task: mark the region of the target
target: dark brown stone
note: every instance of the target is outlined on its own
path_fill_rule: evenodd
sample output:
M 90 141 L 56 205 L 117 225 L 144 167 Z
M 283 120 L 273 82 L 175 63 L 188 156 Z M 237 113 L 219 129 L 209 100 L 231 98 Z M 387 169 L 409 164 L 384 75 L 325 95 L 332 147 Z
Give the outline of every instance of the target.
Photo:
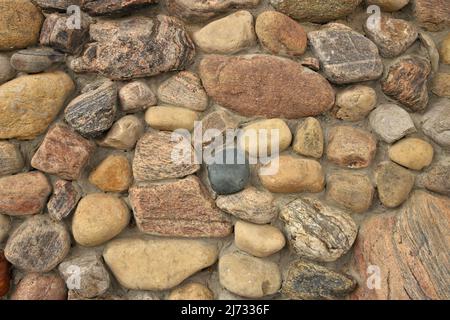
M 82 0 L 82 9 L 91 15 L 95 16 L 126 11 L 137 8 L 149 5 L 150 4 L 158 3 L 158 0 Z
M 447 0 L 413 0 L 414 6 L 414 13 L 419 23 L 425 28 L 430 31 L 438 31 L 450 26 L 450 6 Z
M 51 217 L 56 220 L 61 220 L 68 216 L 75 208 L 81 196 L 77 189 L 74 187 L 73 182 L 62 180 L 57 180 L 54 185 L 54 190 L 53 194 L 47 204 L 48 211 L 50 216 Z
M 6 295 L 8 292 L 10 288 L 10 265 L 8 261 L 6 259 L 4 255 L 4 251 L 0 249 L 0 298 Z
M 24 276 L 16 287 L 11 296 L 11 300 L 67 300 L 67 291 L 65 282 L 59 275 L 52 273 L 45 274 L 31 273 Z

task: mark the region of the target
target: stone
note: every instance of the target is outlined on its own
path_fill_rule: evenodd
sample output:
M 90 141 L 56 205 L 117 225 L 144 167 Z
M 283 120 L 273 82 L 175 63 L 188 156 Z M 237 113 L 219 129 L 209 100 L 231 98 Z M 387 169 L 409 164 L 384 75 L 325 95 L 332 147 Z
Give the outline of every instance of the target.
M 394 215 L 387 214 L 375 215 L 364 221 L 354 252 L 353 258 L 351 262 L 351 271 L 362 281 L 351 298 L 362 300 L 420 300 L 429 299 L 433 300 L 448 299 L 450 295 L 450 283 L 445 270 L 441 269 L 449 258 L 448 241 L 446 241 L 448 233 L 449 214 L 450 200 L 446 197 L 436 196 L 423 191 L 414 191 L 410 198 L 400 210 Z M 368 283 L 373 283 L 367 270 L 372 265 L 383 267 L 378 283 L 380 289 L 372 290 L 363 284 Z
M 11 295 L 10 300 L 67 300 L 67 291 L 65 282 L 60 276 L 54 273 L 38 274 L 40 273 L 29 273 L 24 276 L 17 285 L 14 292 Z
M 176 133 L 166 132 L 150 132 L 142 136 L 138 142 L 135 151 L 135 156 L 132 164 L 134 179 L 138 182 L 150 181 L 174 178 L 178 178 L 187 176 L 196 172 L 200 169 L 200 166 L 192 161 L 193 148 L 189 140 L 182 136 Z M 186 152 L 185 157 L 181 159 L 172 159 L 172 153 L 175 148 Z
M 348 126 L 337 126 L 329 129 L 328 139 L 327 154 L 328 160 L 342 167 L 355 168 L 355 169 L 368 167 L 372 161 L 375 155 L 377 142 L 373 135 L 361 129 Z
M 159 99 L 166 104 L 190 109 L 194 111 L 205 111 L 208 105 L 208 97 L 202 85 L 200 78 L 195 74 L 189 71 L 181 71 L 163 82 L 158 88 L 157 94 Z
M 87 72 L 95 72 L 114 80 L 124 80 L 152 76 L 168 71 L 183 70 L 193 61 L 195 54 L 195 47 L 181 22 L 177 18 L 161 15 L 153 18 L 141 17 L 124 18 L 126 19 L 100 21 L 90 26 L 90 36 L 93 41 L 86 46 L 83 55 L 71 61 L 70 68 L 78 73 Z
M 51 191 L 51 186 L 45 175 L 37 171 L 22 173 L 15 175 L 7 176 L 0 178 L 0 214 L 5 214 L 13 216 L 20 216 L 37 214 L 42 212 L 48 197 Z
M 239 192 L 231 195 L 217 196 L 216 203 L 217 207 L 223 211 L 243 220 L 258 224 L 264 224 L 269 223 L 277 217 L 278 209 L 274 202 L 275 199 L 271 193 L 264 190 L 259 190 L 253 187 L 249 187 Z
M 445 97 L 450 98 L 450 73 L 437 73 L 434 78 L 433 80 L 432 89 L 431 89 L 434 94 L 440 97 Z
M 216 245 L 199 240 L 171 239 L 128 238 L 124 239 L 115 240 L 108 243 L 103 253 L 105 261 L 119 283 L 124 287 L 128 289 L 141 290 L 163 290 L 170 289 L 178 285 L 187 278 L 201 270 L 210 266 L 217 261 L 218 253 L 218 249 Z
M 369 122 L 372 129 L 381 139 L 390 144 L 402 138 L 407 135 L 417 131 L 413 122 L 408 112 L 395 104 L 383 104 L 378 106 L 375 110 L 370 113 Z
M 91 193 L 81 199 L 74 214 L 72 222 L 72 231 L 75 241 L 81 245 L 88 247 L 97 246 L 108 241 L 118 235 L 128 225 L 130 218 L 129 209 L 123 200 L 114 195 L 99 193 Z
M 10 235 L 5 248 L 5 256 L 16 268 L 30 272 L 46 273 L 53 269 L 63 260 L 70 250 L 70 235 L 63 223 L 54 221 L 46 215 L 36 215 L 26 220 Z
M 413 9 L 414 14 L 417 20 L 421 26 L 430 31 L 438 31 L 450 26 L 450 8 L 446 2 L 441 0 L 416 0 L 412 3 L 414 4 Z
M 321 192 L 324 188 L 325 179 L 323 170 L 319 162 L 315 160 L 304 159 L 289 155 L 281 155 L 277 158 L 271 160 L 269 164 L 263 166 L 259 171 L 259 177 L 263 186 L 271 192 L 276 193 L 292 193 L 307 192 L 316 193 Z
M 334 103 L 334 91 L 328 82 L 320 75 L 289 59 L 273 56 L 257 54 L 257 55 L 232 56 L 208 55 L 202 59 L 199 66 L 200 76 L 207 93 L 212 98 L 218 103 L 223 106 L 248 117 L 259 116 L 270 118 L 282 118 L 295 119 L 301 117 L 318 115 L 330 109 Z
M 65 11 L 70 5 L 80 5 L 82 0 L 35 0 L 35 1 L 38 5 L 39 6 L 44 9 L 53 9 Z
M 444 39 L 441 44 L 440 49 L 440 54 L 441 62 L 445 64 L 450 64 L 450 32 Z
M 374 89 L 370 87 L 361 85 L 356 85 L 345 89 L 339 92 L 336 97 L 336 110 L 335 114 L 336 118 L 343 120 L 350 121 L 359 121 L 364 119 L 375 107 L 377 103 L 377 95 Z
M 424 133 L 428 136 L 435 142 L 441 146 L 446 147 L 450 147 L 450 100 L 446 99 L 442 99 L 432 105 L 432 106 L 423 116 L 421 120 L 422 129 Z
M 49 125 L 57 116 L 66 100 L 73 92 L 75 88 L 73 81 L 67 74 L 59 71 L 48 73 L 42 73 L 34 75 L 23 76 L 10 81 L 0 86 L 0 139 L 13 139 L 11 138 L 30 140 L 44 133 L 47 129 Z
M 4 176 L 14 174 L 20 172 L 24 166 L 24 162 L 23 157 L 19 149 L 16 145 L 6 141 L 0 141 L 0 161 L 1 165 L 0 170 L 0 176 Z
M 434 152 L 432 145 L 425 141 L 421 139 L 415 138 L 406 138 L 401 140 L 389 148 L 389 158 L 393 161 L 401 165 L 410 169 L 417 170 L 421 170 L 431 164 L 433 158 Z
M 392 12 L 397 11 L 401 9 L 406 6 L 409 2 L 409 0 L 366 0 L 366 4 L 369 5 L 376 5 L 380 7 L 382 11 L 388 12 Z
M 121 118 L 115 122 L 111 128 L 107 133 L 105 137 L 97 141 L 98 144 L 104 147 L 107 147 L 124 150 L 128 150 L 133 149 L 136 144 L 137 140 L 143 135 L 144 131 L 144 125 L 140 118 L 133 115 L 128 115 Z
M 396 57 L 403 53 L 414 43 L 418 36 L 418 29 L 411 23 L 401 19 L 396 19 L 383 15 L 382 15 L 378 23 L 368 23 L 364 24 L 367 37 L 373 41 L 378 46 L 381 56 L 388 58 Z
M 74 293 L 84 298 L 93 298 L 101 295 L 107 291 L 110 286 L 110 276 L 101 259 L 101 256 L 93 252 L 89 252 L 70 257 L 60 264 L 58 268 L 59 271 L 67 283 L 70 283 L 75 269 L 79 271 L 78 275 L 80 280 L 78 288 L 71 289 L 75 292 Z
M 0 244 L 6 239 L 11 228 L 11 218 L 6 215 L 0 214 Z
M 327 178 L 327 199 L 330 203 L 334 203 L 353 212 L 360 213 L 366 212 L 370 207 L 372 203 L 374 193 L 374 189 L 370 179 L 366 174 L 351 172 L 347 171 L 340 171 L 330 174 Z
M 170 14 L 192 22 L 202 22 L 232 10 L 238 8 L 255 8 L 260 2 L 260 0 L 225 0 L 204 2 L 203 0 L 166 0 L 166 6 Z
M 428 78 L 431 72 L 431 66 L 429 61 L 419 56 L 403 56 L 394 61 L 390 66 L 386 75 L 381 81 L 381 88 L 384 93 L 391 98 L 399 102 L 414 112 L 424 110 L 427 106 L 429 98 L 427 86 Z
M 9 50 L 25 48 L 33 45 L 37 43 L 43 20 L 43 16 L 40 10 L 30 0 L 0 0 L 0 30 L 2 30 L 0 37 L 0 51 L 5 50 Z
M 158 3 L 158 0 L 82 0 L 82 6 L 83 10 L 91 15 L 95 16 L 100 15 L 105 15 L 113 13 L 120 13 L 125 12 L 132 9 L 144 7 L 149 6 L 147 5 Z
M 74 185 L 71 181 L 61 180 L 63 179 L 58 179 L 54 184 L 53 193 L 49 200 L 47 204 L 48 212 L 50 217 L 55 220 L 60 221 L 69 216 L 74 210 L 77 204 L 81 197 L 80 191 Z
M 197 177 L 190 176 L 184 179 L 167 182 L 151 184 L 145 184 L 132 186 L 129 191 L 129 199 L 133 210 L 136 223 L 140 231 L 145 233 L 158 235 L 184 237 L 225 237 L 231 233 L 231 225 L 227 218 L 216 208 L 213 201 L 209 196 Z
M 118 94 L 122 110 L 128 113 L 132 113 L 139 112 L 143 110 L 148 107 L 153 106 L 157 104 L 157 100 L 156 96 L 150 88 L 144 82 L 140 81 L 134 81 L 125 85 L 120 89 Z
M 131 166 L 126 156 L 121 154 L 112 154 L 106 158 L 93 170 L 89 176 L 89 182 L 91 183 L 101 190 L 107 192 L 122 192 L 127 191 L 132 182 L 132 171 Z
M 203 285 L 199 283 L 189 283 L 171 291 L 169 295 L 167 300 L 214 300 L 214 293 L 210 289 Z
M 357 32 L 344 25 L 335 23 L 323 29 L 309 32 L 308 36 L 313 52 L 320 60 L 322 70 L 329 81 L 338 84 L 346 84 L 364 81 L 373 80 L 380 78 L 383 72 L 383 64 L 377 47 L 373 42 Z
M 220 284 L 226 289 L 235 294 L 248 298 L 259 298 L 274 294 L 278 291 L 281 286 L 281 274 L 278 266 L 276 263 L 247 255 L 240 252 L 231 252 L 220 257 L 218 267 Z
M 10 265 L 8 261 L 6 259 L 3 250 L 0 250 L 0 298 L 6 295 L 8 292 L 10 288 L 10 279 L 11 281 L 10 274 Z
M 8 56 L 1 54 L 0 57 L 0 85 L 12 79 L 16 74 L 16 72 L 10 63 L 10 59 Z
M 316 119 L 312 117 L 309 117 L 298 126 L 296 131 L 295 138 L 292 148 L 298 154 L 312 157 L 317 158 L 321 158 L 323 153 L 324 143 L 324 138 L 323 133 L 320 122 Z
M 362 0 L 328 0 L 324 1 L 318 0 L 270 0 L 270 3 L 276 10 L 288 15 L 297 20 L 312 22 L 321 23 L 343 18 L 353 12 Z
M 281 13 L 274 11 L 265 11 L 258 15 L 255 25 L 255 31 L 262 46 L 267 50 L 275 54 L 282 54 L 292 56 L 297 56 L 301 55 L 306 51 L 307 43 L 307 38 L 306 33 L 302 26 L 292 19 Z
M 282 293 L 292 299 L 310 300 L 325 299 L 341 299 L 355 290 L 357 284 L 355 280 L 349 276 L 341 273 L 336 272 L 320 265 L 300 260 L 296 260 L 289 265 L 286 279 L 283 284 Z
M 227 111 L 223 109 L 218 109 L 211 112 L 204 116 L 201 120 L 201 125 L 203 129 L 203 144 L 206 145 L 210 143 L 216 139 L 214 138 L 221 136 L 222 138 L 226 137 L 227 130 L 234 130 L 238 127 L 239 123 L 238 119 Z
M 105 81 L 104 83 L 96 84 L 71 101 L 65 110 L 64 115 L 66 122 L 74 129 L 83 136 L 89 138 L 93 138 L 97 137 L 112 126 L 115 118 L 116 111 L 117 89 L 115 84 L 111 81 Z
M 306 67 L 314 71 L 319 71 L 320 69 L 320 61 L 314 57 L 304 57 L 300 62 L 301 65 Z
M 55 63 L 63 62 L 65 58 L 63 54 L 56 51 L 50 48 L 35 48 L 29 49 L 21 50 L 13 54 L 10 61 L 11 65 L 18 71 L 28 73 L 38 73 L 44 71 L 49 68 Z
M 37 169 L 47 173 L 56 175 L 63 179 L 70 180 L 76 180 L 80 177 L 82 172 L 95 148 L 95 145 L 82 137 L 63 124 L 58 123 L 49 130 L 39 148 L 34 155 L 31 161 L 31 166 Z
M 88 16 L 83 13 L 80 17 L 80 27 L 76 28 L 70 27 L 73 24 L 72 17 L 64 14 L 53 13 L 48 15 L 47 15 L 40 34 L 40 44 L 46 46 L 50 47 L 63 52 L 71 54 L 78 54 L 82 49 L 84 45 L 89 39 L 89 31 L 90 21 Z
M 237 221 L 234 228 L 235 238 L 234 238 L 236 247 L 241 250 L 254 256 L 264 258 L 262 257 L 267 257 L 281 250 L 285 245 L 285 239 L 283 233 L 277 228 L 270 225 L 262 225 L 254 224 L 242 221 Z
M 430 61 L 432 69 L 433 74 L 436 74 L 439 70 L 439 62 L 440 58 L 438 49 L 433 38 L 431 34 L 424 32 L 426 31 L 421 30 L 420 32 L 419 30 L 419 38 L 421 46 L 420 48 L 423 52 L 423 48 L 424 49 Z
M 375 177 L 379 198 L 383 205 L 389 208 L 395 208 L 404 202 L 408 197 L 414 185 L 415 178 L 413 174 L 408 170 L 392 162 L 381 162 L 378 166 L 375 172 Z
M 427 189 L 434 192 L 440 193 L 444 195 L 450 196 L 450 160 L 445 160 L 437 163 L 430 168 L 430 170 L 422 174 L 418 177 L 419 184 L 423 185 Z
M 145 120 L 147 124 L 151 127 L 155 129 L 167 131 L 174 131 L 178 129 L 185 129 L 191 132 L 194 128 L 194 125 L 197 120 L 199 116 L 197 112 L 182 107 L 168 106 L 156 106 L 148 109 L 145 114 Z

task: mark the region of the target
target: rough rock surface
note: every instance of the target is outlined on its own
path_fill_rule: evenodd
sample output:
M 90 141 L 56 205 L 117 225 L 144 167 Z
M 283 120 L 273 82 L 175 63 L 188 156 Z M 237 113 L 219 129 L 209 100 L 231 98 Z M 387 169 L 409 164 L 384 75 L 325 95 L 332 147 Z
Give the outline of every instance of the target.
M 79 190 L 74 185 L 74 183 L 69 181 L 58 179 L 54 184 L 53 190 L 53 194 L 48 201 L 47 205 L 49 216 L 55 220 L 59 221 L 67 217 L 75 208 L 78 202 L 81 197 Z
M 413 121 L 408 113 L 402 108 L 394 104 L 382 104 L 377 107 L 370 115 L 369 119 L 370 125 L 377 135 L 383 139 L 386 142 L 390 144 L 398 140 L 411 133 L 417 132 Z
M 0 170 L 0 176 L 9 175 L 17 173 L 22 170 L 24 166 L 24 162 L 23 157 L 17 145 L 11 143 L 6 141 L 0 141 L 0 161 L 1 165 Z
M 100 0 L 82 0 L 82 9 L 89 14 L 94 16 L 114 13 L 121 12 L 125 12 L 128 10 L 146 6 L 152 4 L 158 3 L 159 0 Z
M 414 13 L 418 21 L 422 26 L 431 31 L 438 31 L 450 26 L 450 8 L 445 0 L 414 0 Z
M 432 92 L 437 95 L 437 96 L 450 98 L 450 73 L 439 73 L 437 74 L 436 74 L 433 80 L 432 88 Z
M 323 154 L 324 144 L 324 137 L 320 122 L 316 119 L 312 117 L 308 117 L 302 124 L 298 126 L 292 148 L 295 152 L 299 154 L 316 158 L 321 158 Z
M 336 109 L 335 114 L 336 118 L 343 120 L 350 121 L 356 121 L 363 120 L 369 113 L 372 110 L 376 107 L 377 101 L 377 95 L 374 89 L 370 87 L 361 85 L 356 85 L 345 89 L 337 94 L 336 99 Z
M 431 106 L 430 110 L 425 113 L 421 120 L 422 128 L 423 132 L 428 136 L 433 139 L 436 143 L 444 147 L 450 147 L 450 100 L 446 99 L 442 99 L 436 103 Z
M 439 162 L 431 168 L 428 172 L 424 173 L 418 177 L 419 184 L 422 184 L 426 189 L 449 196 L 450 196 L 450 160 L 448 159 Z
M 65 58 L 63 54 L 52 49 L 43 47 L 45 48 L 39 48 L 27 49 L 19 51 L 13 54 L 10 62 L 13 67 L 18 71 L 28 73 L 38 73 L 43 71 L 49 68 L 55 63 L 63 62 Z
M 157 101 L 156 96 L 146 83 L 139 81 L 133 81 L 123 86 L 119 91 L 119 97 L 122 110 L 128 113 L 138 112 L 150 106 L 156 105 Z
M 133 115 L 128 115 L 121 118 L 115 122 L 105 136 L 105 137 L 97 141 L 99 145 L 112 148 L 124 150 L 128 150 L 134 148 L 139 138 L 143 135 L 144 131 L 144 125 L 142 120 L 137 117 Z
M 54 273 L 38 274 L 40 273 L 29 273 L 24 276 L 17 285 L 14 292 L 11 295 L 11 300 L 67 300 L 67 291 L 65 282 L 60 276 Z

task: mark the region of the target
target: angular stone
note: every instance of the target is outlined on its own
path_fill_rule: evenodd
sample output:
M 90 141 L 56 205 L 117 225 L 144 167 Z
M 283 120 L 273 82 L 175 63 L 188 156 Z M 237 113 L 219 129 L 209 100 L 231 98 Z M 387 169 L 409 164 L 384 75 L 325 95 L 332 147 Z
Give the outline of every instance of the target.
M 425 167 L 431 164 L 433 158 L 434 152 L 432 145 L 425 141 L 417 138 L 405 138 L 395 144 L 389 148 L 389 158 L 393 161 L 401 165 L 414 170 L 421 170 Z
M 125 12 L 132 9 L 144 7 L 153 4 L 160 2 L 157 0 L 82 0 L 82 9 L 86 12 L 93 16 L 102 15 Z
M 91 173 L 89 177 L 89 182 L 93 184 L 98 188 L 106 192 L 120 192 L 127 191 L 132 182 L 132 169 L 127 157 L 121 154 L 112 154 L 103 160 Z
M 383 104 L 378 106 L 375 110 L 371 112 L 369 119 L 370 126 L 381 139 L 390 144 L 400 139 L 409 134 L 417 131 L 413 122 L 409 114 L 402 108 L 394 104 Z
M 269 295 L 275 294 L 281 286 L 281 274 L 277 264 L 273 262 L 257 258 L 238 252 L 233 252 L 222 256 L 219 260 L 219 274 L 220 284 L 228 290 L 235 294 L 249 298 L 260 298 Z
M 450 160 L 447 159 L 439 162 L 431 168 L 428 172 L 424 173 L 418 177 L 419 184 L 423 185 L 426 189 L 449 196 L 450 196 Z
M 119 97 L 122 110 L 128 113 L 132 113 L 141 111 L 150 106 L 156 105 L 157 103 L 156 95 L 153 92 L 144 82 L 140 81 L 134 81 L 129 83 L 122 87 L 119 91 Z
M 204 188 L 197 177 L 190 176 L 184 179 L 171 182 L 152 184 L 139 185 L 131 187 L 129 191 L 129 197 L 137 225 L 142 232 L 159 235 L 169 236 L 192 237 L 223 237 L 231 234 L 231 224 L 215 206 L 213 200 L 209 198 Z
M 208 144 L 214 140 L 214 138 L 220 136 L 225 137 L 226 131 L 229 130 L 233 130 L 238 127 L 239 123 L 238 119 L 228 112 L 222 109 L 218 109 L 208 114 L 201 120 L 201 124 L 203 129 L 203 143 Z
M 361 85 L 356 85 L 345 89 L 337 94 L 336 99 L 336 109 L 335 114 L 336 118 L 343 120 L 350 121 L 359 121 L 364 119 L 368 115 L 370 111 L 374 109 L 377 103 L 377 95 L 374 89 L 370 87 Z
M 199 271 L 210 266 L 216 262 L 218 255 L 218 250 L 216 246 L 199 240 L 130 238 L 111 241 L 106 247 L 103 254 L 105 261 L 120 284 L 126 288 L 138 290 L 165 290 L 175 287 L 187 278 Z
M 0 213 L 15 216 L 32 215 L 42 212 L 48 197 L 51 191 L 51 186 L 45 175 L 35 170 L 34 172 L 22 173 L 15 175 L 7 176 L 0 178 Z
M 6 216 L 7 215 L 0 214 L 0 244 L 6 239 L 11 228 L 11 221 L 10 217 Z
M 11 296 L 11 300 L 67 300 L 67 291 L 65 282 L 59 275 L 52 273 L 41 274 L 37 273 L 29 273 L 24 276 L 17 285 Z
M 114 80 L 123 80 L 151 76 L 169 71 L 182 70 L 193 61 L 195 54 L 195 47 L 181 22 L 177 18 L 161 15 L 154 18 L 140 17 L 127 18 L 118 20 L 107 20 L 91 25 L 89 34 L 94 42 L 88 44 L 82 56 L 71 61 L 70 66 L 75 72 L 97 72 Z
M 279 57 L 258 54 L 257 55 L 231 56 L 209 55 L 202 59 L 199 68 L 202 81 L 209 96 L 221 105 L 246 116 L 263 116 L 269 118 L 295 118 L 318 115 L 330 109 L 334 103 L 334 91 L 328 82 L 320 75 L 291 60 Z
M 9 139 L 13 138 L 22 139 L 33 139 L 37 136 L 45 132 L 49 125 L 57 116 L 67 98 L 72 94 L 75 88 L 72 80 L 67 74 L 60 71 L 49 73 L 44 73 L 19 77 L 0 86 L 0 139 Z
M 259 225 L 241 221 L 237 221 L 234 228 L 235 238 L 235 244 L 237 248 L 250 254 L 257 257 L 267 257 L 281 250 L 285 245 L 285 239 L 283 233 L 277 228 L 270 225 Z
M 323 299 L 341 299 L 356 289 L 356 281 L 347 275 L 336 272 L 322 266 L 304 261 L 298 260 L 290 263 L 287 273 L 287 278 L 283 284 L 282 293 L 292 299 L 310 300 Z
M 189 140 L 182 136 L 176 133 L 166 132 L 148 132 L 138 141 L 133 162 L 133 174 L 136 181 L 140 182 L 184 177 L 194 173 L 200 169 L 199 165 L 194 163 L 193 152 L 194 152 Z M 172 153 L 175 148 L 179 150 L 185 151 L 183 159 L 177 159 L 172 158 Z
M 105 137 L 96 142 L 101 146 L 124 150 L 133 149 L 138 139 L 143 135 L 144 131 L 144 125 L 142 121 L 137 117 L 133 115 L 128 115 L 123 117 L 116 121 L 108 132 Z
M 49 200 L 47 205 L 49 216 L 55 220 L 59 221 L 67 217 L 72 213 L 81 197 L 79 190 L 76 188 L 72 182 L 59 179 L 54 183 L 54 188 L 53 194 Z
M 3 250 L 0 250 L 0 298 L 6 295 L 8 292 L 10 288 L 10 265 L 8 261 L 6 259 Z
M 441 43 L 440 52 L 440 56 L 442 63 L 446 64 L 450 64 L 450 32 Z
M 292 148 L 298 154 L 312 157 L 317 158 L 321 158 L 323 153 L 324 143 L 324 138 L 322 129 L 319 121 L 313 117 L 309 117 L 300 125 L 298 127 L 295 135 L 295 139 Z
M 145 114 L 145 120 L 149 126 L 155 129 L 167 131 L 174 131 L 178 129 L 185 129 L 191 132 L 194 128 L 195 121 L 197 121 L 199 116 L 197 112 L 181 107 L 167 106 L 156 106 L 148 109 Z
M 432 139 L 438 144 L 444 147 L 450 147 L 450 100 L 446 99 L 440 99 L 437 103 L 433 104 L 429 111 L 425 113 L 421 120 L 422 129 L 424 133 Z
M 5 256 L 15 267 L 30 272 L 37 272 L 42 273 L 47 272 L 53 269 L 63 260 L 70 250 L 70 236 L 64 224 L 60 222 L 55 222 L 45 215 L 37 215 L 26 220 L 10 235 L 5 248 Z
M 437 96 L 450 98 L 450 73 L 437 73 L 434 78 L 433 80 L 432 91 Z
M 55 63 L 62 62 L 65 58 L 63 54 L 54 50 L 50 48 L 34 48 L 32 49 L 27 49 L 19 51 L 13 54 L 11 58 L 11 65 L 18 71 L 28 73 L 38 73 L 43 71 L 49 68 Z
M 0 54 L 0 85 L 8 81 L 13 78 L 16 74 L 16 72 L 10 63 L 10 58 L 6 55 Z
M 366 0 L 367 5 L 376 5 L 380 7 L 382 11 L 388 12 L 392 12 L 397 11 L 401 9 L 406 6 L 409 2 L 409 0 Z
M 381 81 L 381 89 L 386 95 L 399 102 L 414 112 L 424 110 L 426 107 L 429 99 L 427 86 L 428 78 L 431 72 L 431 66 L 429 61 L 419 56 L 403 56 L 393 62 L 389 68 L 386 76 Z
M 214 293 L 210 289 L 203 285 L 198 283 L 189 283 L 173 290 L 169 295 L 167 299 L 170 300 L 214 300 Z
M 414 0 L 413 3 L 414 14 L 420 25 L 428 30 L 433 31 L 438 31 L 450 26 L 450 7 L 445 0 Z
M 17 173 L 21 171 L 24 166 L 24 162 L 23 157 L 18 147 L 18 146 L 6 141 L 0 141 L 0 161 L 1 165 L 0 170 L 0 176 L 9 175 Z
M 72 180 L 76 180 L 80 177 L 83 170 L 95 148 L 93 143 L 83 138 L 59 122 L 48 131 L 41 145 L 34 155 L 31 161 L 32 167 L 50 174 L 54 174 L 63 179 Z

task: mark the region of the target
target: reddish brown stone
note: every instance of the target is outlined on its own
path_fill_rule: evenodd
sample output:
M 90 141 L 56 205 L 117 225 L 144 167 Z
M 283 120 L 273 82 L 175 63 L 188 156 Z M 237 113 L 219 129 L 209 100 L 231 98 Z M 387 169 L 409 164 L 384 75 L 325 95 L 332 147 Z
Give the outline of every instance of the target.
M 189 237 L 223 237 L 231 234 L 231 224 L 215 206 L 213 200 L 209 198 L 206 191 L 196 176 L 189 176 L 187 178 L 173 182 L 133 186 L 129 192 L 129 196 L 133 209 L 136 222 L 140 230 L 146 233 L 159 235 Z
M 131 9 L 144 6 L 151 4 L 158 3 L 158 0 L 82 0 L 82 9 L 91 15 L 100 15 L 121 12 Z
M 31 273 L 26 275 L 19 283 L 11 296 L 11 300 L 66 300 L 67 296 L 67 291 L 65 282 L 59 275 L 52 273 L 47 274 Z
M 72 182 L 63 180 L 57 180 L 54 185 L 54 191 L 52 196 L 48 202 L 47 206 L 49 214 L 53 219 L 57 220 L 61 220 L 69 215 L 73 210 L 76 206 L 81 196 L 77 189 L 74 186 Z
M 7 294 L 9 290 L 10 286 L 10 266 L 9 262 L 5 258 L 3 250 L 0 250 L 0 298 Z
M 447 0 L 414 0 L 414 13 L 417 19 L 422 26 L 427 29 L 431 31 L 438 31 L 450 26 L 450 6 Z

